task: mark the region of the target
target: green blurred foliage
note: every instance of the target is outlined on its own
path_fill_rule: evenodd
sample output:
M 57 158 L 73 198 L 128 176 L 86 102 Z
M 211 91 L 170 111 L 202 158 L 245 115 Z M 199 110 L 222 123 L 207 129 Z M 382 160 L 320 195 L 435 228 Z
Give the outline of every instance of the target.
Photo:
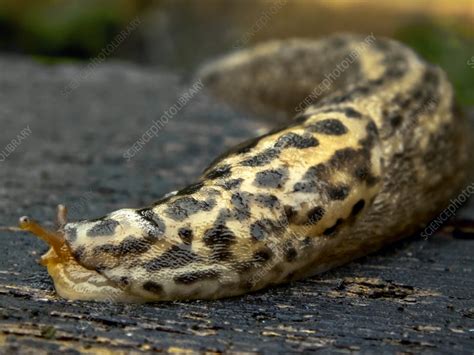
M 58 56 L 86 58 L 95 54 L 137 15 L 141 7 L 140 2 L 129 0 L 108 0 L 96 1 L 92 0 L 70 1 L 24 0 L 10 1 L 0 0 L 0 7 L 0 48 L 12 51 L 33 54 L 41 56 Z
M 429 61 L 438 65 L 444 69 L 447 73 L 456 90 L 457 97 L 460 103 L 464 105 L 474 105 L 474 64 L 472 58 L 474 55 L 474 40 L 471 27 L 470 29 L 460 25 L 447 27 L 441 24 L 427 23 L 417 23 L 406 27 L 398 31 L 395 37 L 407 44 Z

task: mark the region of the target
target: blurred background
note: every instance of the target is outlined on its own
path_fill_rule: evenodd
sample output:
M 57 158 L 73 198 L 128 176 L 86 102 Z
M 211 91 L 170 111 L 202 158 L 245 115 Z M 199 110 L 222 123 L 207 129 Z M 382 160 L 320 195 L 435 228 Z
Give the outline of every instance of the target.
M 120 59 L 148 66 L 157 66 L 190 73 L 206 59 L 233 49 L 246 47 L 271 38 L 305 37 L 315 38 L 336 32 L 354 32 L 394 37 L 413 47 L 426 58 L 442 66 L 448 73 L 456 87 L 459 100 L 465 105 L 474 105 L 474 0 L 404 0 L 388 1 L 364 0 L 148 0 L 0 0 L 0 52 L 30 56 L 41 62 L 52 63 L 71 61 L 82 61 L 86 63 L 95 58 L 102 60 Z M 466 71 L 466 66 L 470 66 L 472 70 Z

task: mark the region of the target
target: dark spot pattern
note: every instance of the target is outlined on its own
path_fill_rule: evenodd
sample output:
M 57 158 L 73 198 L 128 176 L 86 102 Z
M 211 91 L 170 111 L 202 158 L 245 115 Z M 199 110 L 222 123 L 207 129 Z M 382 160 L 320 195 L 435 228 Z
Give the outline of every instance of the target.
M 273 195 L 269 194 L 258 194 L 256 195 L 255 196 L 255 202 L 261 207 L 272 208 L 270 209 L 274 208 L 279 207 L 280 203 L 277 197 Z
M 372 174 L 367 164 L 363 164 L 355 169 L 354 174 L 354 175 L 357 179 L 361 181 L 365 181 L 368 187 L 369 186 L 370 187 L 376 184 L 380 179 Z
M 347 107 L 341 106 L 343 107 L 333 107 L 326 109 L 321 110 L 320 112 L 323 113 L 343 113 L 347 118 L 356 119 L 362 118 L 362 114 L 351 107 Z
M 347 127 L 338 119 L 326 119 L 317 122 L 308 126 L 308 130 L 312 132 L 317 133 L 329 135 L 335 135 L 337 136 L 346 134 L 348 131 Z
M 305 123 L 310 117 L 314 116 L 314 114 L 308 114 L 303 112 L 294 117 L 292 121 L 290 121 L 289 127 L 293 127 L 298 126 Z
M 232 255 L 230 249 L 229 251 L 230 246 L 236 242 L 236 237 L 232 231 L 228 227 L 224 225 L 217 225 L 212 228 L 206 231 L 204 234 L 203 240 L 206 245 L 211 248 L 212 252 L 211 258 L 215 260 L 221 261 L 225 261 L 230 259 Z
M 353 162 L 359 155 L 359 154 L 355 149 L 351 148 L 344 148 L 337 150 L 331 158 L 329 162 L 329 163 L 333 168 L 337 169 L 341 169 L 345 166 Z
M 295 260 L 298 254 L 296 249 L 295 249 L 291 243 L 288 243 L 285 247 L 285 259 L 287 262 L 291 262 Z
M 314 166 L 312 166 L 307 170 L 303 176 L 302 181 L 296 183 L 293 187 L 293 192 L 313 193 L 318 191 L 320 187 L 320 180 L 327 180 L 329 174 L 329 170 L 326 165 L 321 163 Z
M 329 48 L 326 49 L 332 51 L 335 49 L 342 49 L 347 45 L 347 41 L 345 38 L 339 37 L 335 37 L 328 40 L 325 45 Z
M 319 206 L 316 206 L 308 211 L 307 215 L 309 224 L 314 224 L 318 222 L 324 217 L 325 213 L 326 212 L 324 208 Z
M 323 235 L 328 236 L 333 235 L 336 231 L 339 226 L 343 223 L 343 219 L 339 218 L 334 225 L 324 230 Z
M 288 168 L 280 168 L 278 169 L 274 169 L 262 171 L 257 173 L 254 183 L 256 186 L 270 188 L 281 188 L 284 184 L 288 177 Z
M 377 79 L 373 79 L 369 81 L 369 85 L 372 86 L 380 86 L 386 82 L 386 79 L 384 77 L 380 77 Z
M 394 79 L 399 78 L 403 76 L 405 72 L 405 69 L 399 68 L 389 68 L 385 71 L 384 76 L 386 76 L 388 78 L 392 78 Z
M 361 153 L 367 160 L 370 158 L 371 154 L 371 150 L 374 145 L 376 139 L 378 135 L 378 131 L 377 127 L 373 121 L 371 121 L 367 124 L 366 128 L 367 136 L 363 139 L 360 140 L 359 143 L 362 147 Z
M 279 156 L 280 152 L 278 149 L 270 148 L 263 152 L 256 155 L 252 157 L 242 161 L 240 164 L 244 166 L 254 167 L 263 166 L 269 163 Z
M 332 186 L 328 187 L 327 191 L 328 195 L 331 200 L 343 200 L 348 196 L 350 189 L 350 187 L 346 185 L 341 185 L 339 186 Z
M 136 238 L 132 236 L 128 236 L 122 240 L 118 246 L 117 252 L 118 250 L 120 256 L 135 254 L 141 254 L 147 252 L 151 248 L 151 244 L 142 238 Z
M 100 221 L 90 229 L 87 232 L 87 236 L 92 237 L 110 236 L 114 234 L 116 228 L 119 224 L 119 222 L 111 219 L 105 219 Z
M 393 114 L 395 115 L 391 115 L 388 119 L 390 123 L 390 125 L 394 128 L 396 128 L 400 126 L 402 122 L 403 117 L 399 114 Z
M 264 138 L 288 128 L 288 125 L 282 125 L 281 127 L 277 127 L 262 135 L 258 137 L 252 138 L 237 145 L 232 148 L 226 152 L 217 157 L 210 165 L 211 167 L 217 164 L 228 157 L 233 155 L 237 155 L 244 154 L 249 152 L 260 142 L 262 138 Z
M 286 148 L 291 147 L 301 149 L 319 146 L 319 143 L 317 139 L 310 135 L 303 136 L 290 132 L 279 137 L 276 142 L 274 146 L 277 148 Z
M 72 254 L 75 260 L 79 261 L 79 262 L 83 260 L 84 257 L 86 252 L 85 247 L 86 246 L 82 245 L 77 248 L 75 248 L 72 250 Z
M 246 275 L 253 269 L 258 266 L 254 262 L 250 261 L 246 261 L 242 262 L 238 262 L 234 263 L 231 265 L 232 269 L 239 273 L 240 274 Z
M 193 194 L 200 190 L 203 187 L 204 183 L 202 182 L 198 182 L 193 184 L 192 184 L 178 191 L 175 195 L 176 196 L 180 196 Z
M 344 109 L 344 114 L 345 112 L 346 117 L 351 118 L 355 118 L 357 119 L 362 117 L 362 114 L 354 109 L 350 107 Z
M 366 130 L 369 136 L 377 136 L 378 134 L 378 130 L 376 125 L 375 122 L 371 121 L 367 124 L 366 129 Z
M 167 194 L 158 200 L 153 203 L 153 207 L 159 205 L 163 204 L 167 202 L 176 195 L 174 194 Z
M 163 293 L 163 286 L 155 282 L 152 281 L 148 281 L 143 284 L 143 289 L 146 291 L 159 295 Z
M 234 207 L 234 215 L 237 220 L 244 220 L 250 218 L 250 209 L 252 194 L 245 192 L 237 192 L 231 195 L 231 202 Z
M 138 254 L 142 254 L 146 252 L 151 248 L 151 244 L 143 238 L 137 238 L 133 236 L 127 236 L 118 244 L 103 244 L 98 246 L 93 249 L 93 255 L 99 255 L 103 253 L 106 253 L 118 258 L 129 255 Z
M 233 179 L 224 181 L 220 186 L 227 190 L 232 190 L 237 188 L 242 184 L 243 180 L 242 178 L 236 178 L 238 179 Z
M 298 216 L 296 211 L 292 206 L 286 205 L 284 207 L 284 212 L 287 219 L 290 223 L 294 221 L 294 217 Z
M 429 65 L 426 69 L 421 79 L 418 83 L 407 95 L 411 100 L 409 107 L 405 108 L 404 114 L 409 118 L 411 122 L 416 123 L 419 115 L 432 113 L 439 104 L 440 94 L 438 91 L 439 75 L 438 67 Z
M 363 164 L 355 169 L 354 176 L 359 180 L 364 181 L 370 173 L 370 170 L 367 164 Z
M 383 75 L 386 79 L 397 79 L 403 76 L 407 69 L 407 65 L 406 58 L 398 52 L 396 48 L 392 48 L 385 52 L 385 57 L 381 62 L 387 67 Z
M 143 219 L 151 226 L 151 228 L 148 233 L 150 238 L 154 238 L 156 241 L 159 237 L 163 236 L 166 230 L 166 225 L 164 222 L 152 209 L 145 208 L 140 210 L 137 210 L 137 212 L 141 217 Z
M 210 270 L 203 270 L 185 273 L 178 275 L 174 277 L 174 281 L 178 284 L 182 284 L 187 285 L 195 283 L 201 281 L 205 281 L 214 280 L 219 278 L 220 274 L 221 273 L 216 270 L 212 270 L 208 269 Z
M 148 272 L 155 272 L 163 269 L 170 268 L 175 269 L 181 267 L 186 266 L 194 262 L 200 261 L 200 257 L 195 253 L 190 250 L 188 246 L 184 245 L 175 245 L 170 248 L 163 253 L 159 256 L 146 262 L 143 266 Z
M 305 236 L 302 242 L 303 249 L 304 247 L 305 249 L 311 247 L 313 244 L 313 238 L 309 236 Z
M 260 137 L 256 137 L 249 140 L 243 142 L 233 147 L 219 156 L 211 162 L 210 167 L 214 166 L 225 159 L 233 155 L 238 155 L 243 154 L 248 152 L 257 145 L 261 138 Z
M 259 250 L 254 253 L 253 258 L 254 262 L 259 263 L 263 263 L 267 262 L 272 258 L 273 254 L 273 253 L 270 248 L 266 247 Z
M 120 277 L 120 278 L 117 283 L 117 284 L 121 289 L 125 289 L 129 287 L 131 283 L 130 279 L 128 277 L 124 276 L 122 277 Z
M 283 227 L 277 222 L 279 221 L 275 221 L 268 219 L 263 219 L 255 222 L 250 225 L 250 235 L 254 241 L 261 241 L 266 239 L 273 235 L 279 233 Z
M 351 212 L 351 216 L 355 216 L 359 213 L 361 212 L 365 205 L 365 202 L 363 198 L 356 203 L 354 205 Z
M 213 180 L 216 179 L 224 177 L 228 177 L 231 173 L 231 167 L 229 164 L 225 164 L 217 167 L 206 173 L 205 178 Z
M 183 227 L 178 230 L 178 234 L 181 239 L 185 245 L 189 245 L 192 243 L 193 237 L 193 230 L 187 227 Z
M 225 224 L 226 221 L 230 219 L 234 219 L 235 218 L 234 215 L 235 215 L 230 209 L 226 208 L 221 208 L 216 219 L 215 223 L 218 224 Z
M 293 191 L 296 192 L 301 192 L 306 193 L 317 192 L 318 190 L 318 186 L 316 182 L 314 181 L 300 181 L 302 182 L 297 182 L 293 187 Z
M 74 243 L 77 239 L 77 228 L 73 227 L 66 227 L 64 231 L 65 233 L 65 237 L 70 243 Z
M 321 100 L 318 104 L 318 106 L 323 106 L 329 104 L 339 104 L 356 99 L 356 98 L 365 96 L 371 92 L 374 88 L 368 84 L 364 84 L 355 87 L 349 90 L 342 94 L 336 93 L 325 98 Z
M 218 189 L 210 187 L 208 187 L 203 191 L 208 195 L 206 196 L 212 197 L 221 196 L 221 191 Z M 212 201 L 208 201 L 208 203 L 212 203 Z
M 192 197 L 183 197 L 176 200 L 169 204 L 165 211 L 168 217 L 174 220 L 181 221 L 198 212 L 203 211 L 211 211 L 212 207 L 211 203 L 204 201 L 199 201 Z
M 321 163 L 318 164 L 310 167 L 305 173 L 303 177 L 304 180 L 323 179 L 327 178 L 329 172 L 327 166 Z

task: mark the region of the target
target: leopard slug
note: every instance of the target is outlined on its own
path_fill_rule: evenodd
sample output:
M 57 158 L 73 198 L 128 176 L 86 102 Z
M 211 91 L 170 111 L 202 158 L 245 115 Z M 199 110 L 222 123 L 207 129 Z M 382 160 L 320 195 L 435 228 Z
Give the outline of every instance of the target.
M 374 251 L 415 231 L 441 210 L 466 181 L 469 162 L 469 130 L 467 121 L 455 107 L 452 87 L 442 69 L 426 62 L 410 49 L 393 40 L 373 37 L 371 41 L 356 35 L 335 35 L 321 40 L 296 40 L 274 41 L 232 53 L 203 67 L 199 74 L 208 90 L 219 98 L 261 114 L 279 122 L 282 117 L 295 116 L 268 133 L 240 144 L 218 158 L 204 172 L 197 182 L 175 193 L 170 194 L 146 208 L 117 210 L 101 218 L 67 223 L 65 207 L 59 206 L 58 217 L 60 226 L 57 231 L 47 230 L 28 217 L 20 218 L 20 229 L 34 233 L 52 247 L 41 259 L 53 279 L 57 293 L 65 299 L 124 302 L 143 302 L 185 299 L 213 299 L 238 295 L 323 272 Z

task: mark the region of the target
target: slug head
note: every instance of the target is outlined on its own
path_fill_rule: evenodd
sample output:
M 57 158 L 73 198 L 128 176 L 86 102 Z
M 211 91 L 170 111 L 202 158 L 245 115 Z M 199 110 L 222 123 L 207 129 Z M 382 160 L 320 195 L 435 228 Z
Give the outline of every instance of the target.
M 46 267 L 54 282 L 56 291 L 61 297 L 72 300 L 110 301 L 129 302 L 138 302 L 135 297 L 95 270 L 87 268 L 79 263 L 74 256 L 72 250 L 67 242 L 64 227 L 66 224 L 66 209 L 63 205 L 59 205 L 57 218 L 59 227 L 57 231 L 52 231 L 43 227 L 38 223 L 28 217 L 24 216 L 19 219 L 19 229 L 32 233 L 47 243 L 50 247 L 49 251 L 42 256 L 40 261 L 42 265 Z

